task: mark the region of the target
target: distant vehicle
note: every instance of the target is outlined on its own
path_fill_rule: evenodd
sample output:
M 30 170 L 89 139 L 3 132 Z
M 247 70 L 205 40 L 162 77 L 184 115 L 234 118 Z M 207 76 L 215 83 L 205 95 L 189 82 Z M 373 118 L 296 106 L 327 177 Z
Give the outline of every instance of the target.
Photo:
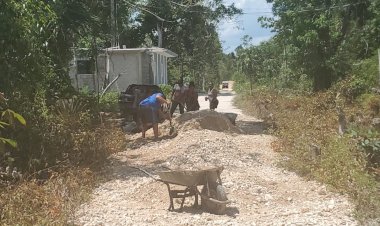
M 222 83 L 222 89 L 226 89 L 224 88 L 228 89 L 229 83 L 230 82 L 224 81 Z
M 138 122 L 138 112 L 139 104 L 142 100 L 151 95 L 154 93 L 160 92 L 163 93 L 160 87 L 156 85 L 148 85 L 136 84 L 132 84 L 127 87 L 126 91 L 121 92 L 120 96 L 119 97 L 119 105 L 122 116 L 128 121 L 134 120 L 137 124 Z

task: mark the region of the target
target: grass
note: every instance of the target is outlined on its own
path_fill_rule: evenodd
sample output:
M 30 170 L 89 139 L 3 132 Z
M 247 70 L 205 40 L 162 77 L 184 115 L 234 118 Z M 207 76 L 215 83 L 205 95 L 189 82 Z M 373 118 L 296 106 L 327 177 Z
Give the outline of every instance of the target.
M 61 167 L 50 173 L 50 178 L 42 183 L 38 180 L 24 180 L 4 187 L 0 187 L 0 225 L 4 226 L 13 225 L 69 225 L 74 216 L 76 208 L 82 203 L 89 199 L 92 190 L 99 181 L 99 172 L 108 156 L 123 149 L 124 141 L 124 135 L 120 129 L 115 127 L 96 128 L 91 132 L 87 132 L 85 136 L 78 136 L 75 147 L 87 155 L 91 154 L 91 161 L 85 163 L 80 166 L 76 166 L 71 164 Z M 87 152 L 82 150 L 87 148 Z
M 66 225 L 73 216 L 75 208 L 83 201 L 88 199 L 91 190 L 95 183 L 95 175 L 88 169 L 70 169 L 66 172 L 62 173 L 40 185 L 35 181 L 27 181 L 2 189 L 0 193 L 0 201 L 1 207 L 0 211 L 1 217 L 0 225 Z
M 281 93 L 265 90 L 255 90 L 252 96 L 248 95 L 240 95 L 236 104 L 248 113 L 271 122 L 273 127 L 271 132 L 280 138 L 278 143 L 274 144 L 275 150 L 289 157 L 288 161 L 280 163 L 283 167 L 296 172 L 300 175 L 329 185 L 337 191 L 348 194 L 356 205 L 356 216 L 363 223 L 380 216 L 380 197 L 379 193 L 380 183 L 369 169 L 369 162 L 366 154 L 360 146 L 358 138 L 347 134 L 341 137 L 338 133 L 338 116 L 336 112 L 337 105 L 343 106 L 350 127 L 367 128 L 370 117 L 373 117 L 373 101 L 369 101 L 368 110 L 363 111 L 363 102 L 348 104 L 336 97 L 336 94 L 331 91 L 314 94 L 294 94 L 289 92 Z M 320 151 L 320 155 L 313 155 L 315 148 Z

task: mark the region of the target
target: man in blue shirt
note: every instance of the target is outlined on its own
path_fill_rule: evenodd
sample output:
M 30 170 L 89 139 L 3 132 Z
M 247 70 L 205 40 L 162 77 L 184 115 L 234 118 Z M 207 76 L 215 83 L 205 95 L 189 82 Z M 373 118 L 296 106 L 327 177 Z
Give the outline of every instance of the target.
M 167 101 L 162 93 L 155 93 L 140 102 L 139 106 L 141 115 L 142 125 L 142 137 L 145 138 L 145 134 L 147 129 L 148 129 L 148 124 L 152 124 L 155 139 L 156 138 L 158 138 L 158 129 L 159 115 L 165 116 L 163 117 L 170 120 L 170 115 L 162 113 L 161 106 L 163 104 L 169 104 L 169 102 Z

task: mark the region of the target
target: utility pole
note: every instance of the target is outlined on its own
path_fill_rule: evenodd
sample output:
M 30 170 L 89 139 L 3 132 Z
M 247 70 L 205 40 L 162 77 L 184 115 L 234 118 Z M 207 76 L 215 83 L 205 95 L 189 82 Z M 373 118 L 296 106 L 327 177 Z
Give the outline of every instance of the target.
M 181 57 L 181 65 L 180 76 L 180 80 L 183 81 L 183 76 L 184 78 L 183 71 L 183 62 L 184 58 Z
M 114 47 L 118 45 L 117 30 L 117 0 L 110 0 L 111 16 L 110 14 L 111 22 L 111 30 L 112 38 L 111 47 Z
M 162 48 L 162 26 L 163 28 L 162 23 L 161 21 L 161 25 L 159 21 L 157 24 L 158 43 L 158 47 L 161 48 Z

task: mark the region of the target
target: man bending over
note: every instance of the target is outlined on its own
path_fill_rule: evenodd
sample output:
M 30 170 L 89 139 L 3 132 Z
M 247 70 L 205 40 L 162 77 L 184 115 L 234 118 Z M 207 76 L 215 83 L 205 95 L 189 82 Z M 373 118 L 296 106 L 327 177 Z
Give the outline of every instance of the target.
M 158 129 L 159 117 L 160 115 L 167 119 L 171 120 L 170 115 L 170 114 L 164 114 L 161 108 L 161 105 L 165 104 L 169 104 L 169 103 L 165 98 L 165 96 L 161 93 L 155 93 L 140 102 L 139 106 L 140 110 L 140 115 L 142 122 L 142 137 L 145 138 L 145 134 L 147 129 L 148 129 L 148 125 L 152 125 L 155 139 L 156 138 L 158 138 Z

